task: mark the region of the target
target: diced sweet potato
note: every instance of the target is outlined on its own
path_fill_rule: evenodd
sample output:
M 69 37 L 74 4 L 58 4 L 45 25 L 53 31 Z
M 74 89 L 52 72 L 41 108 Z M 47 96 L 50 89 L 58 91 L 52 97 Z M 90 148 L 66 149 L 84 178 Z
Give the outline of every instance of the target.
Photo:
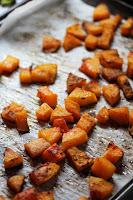
M 128 63 L 127 76 L 132 79 L 133 79 L 133 52 L 129 52 L 128 57 Z
M 121 69 L 116 69 L 108 68 L 104 67 L 102 70 L 102 77 L 109 82 L 116 82 L 118 77 L 119 76 L 124 74 L 125 73 L 120 70 Z
M 31 158 L 35 158 L 41 155 L 43 151 L 47 149 L 50 145 L 44 138 L 40 138 L 38 139 L 34 139 L 29 142 L 25 144 L 24 145 L 25 149 L 30 156 Z
M 16 193 L 20 192 L 22 189 L 24 182 L 25 177 L 22 175 L 16 175 L 11 177 L 7 180 L 7 184 L 12 191 Z
M 89 58 L 84 61 L 83 62 L 80 68 L 79 69 L 80 71 L 84 73 L 88 76 L 94 79 L 98 78 L 100 74 L 101 70 L 101 68 L 99 60 L 97 57 L 93 57 L 95 58 Z
M 105 158 L 101 157 L 97 158 L 96 158 L 93 165 L 92 164 L 91 170 L 94 175 L 99 177 L 105 179 L 105 180 L 111 178 L 114 173 L 116 169 L 116 168 L 110 161 Z
M 82 45 L 82 41 L 70 34 L 66 34 L 64 38 L 63 46 L 65 51 L 66 51 L 66 52 L 71 50 Z
M 114 164 L 116 163 L 123 157 L 124 153 L 122 149 L 116 145 L 112 143 L 109 143 L 109 144 L 106 151 L 103 156 L 103 157 L 107 159 Z
M 93 24 L 87 21 L 83 21 L 82 26 L 85 31 L 89 34 L 91 34 L 97 36 L 101 35 L 102 33 L 102 26 Z
M 37 97 L 39 97 L 41 102 L 46 103 L 51 107 L 52 107 L 52 108 L 56 106 L 57 102 L 57 94 L 53 93 L 47 86 L 42 86 L 40 87 L 39 87 L 37 95 Z
M 29 176 L 33 184 L 38 185 L 38 186 L 43 184 L 47 182 L 52 179 L 52 178 L 56 176 L 60 169 L 60 166 L 55 163 L 48 163 L 50 162 L 46 163 L 42 166 L 37 169 L 29 174 Z
M 69 129 L 67 125 L 65 120 L 63 119 L 65 118 L 58 118 L 54 120 L 53 123 L 54 128 L 55 127 L 59 127 L 60 129 L 61 134 L 62 133 L 66 133 Z
M 78 172 L 83 171 L 85 169 L 89 169 L 93 163 L 93 158 L 89 157 L 87 154 L 76 147 L 71 147 L 73 148 L 68 149 L 66 152 L 67 157 L 70 162 Z
M 19 59 L 10 55 L 8 55 L 2 62 L 2 66 L 4 74 L 5 73 L 11 73 L 16 70 L 19 66 Z
M 71 73 L 69 73 L 67 80 L 67 92 L 69 93 L 73 91 L 76 87 L 80 87 L 80 88 L 86 84 L 86 80 L 83 78 L 75 75 Z
M 113 191 L 113 184 L 101 178 L 97 178 L 97 177 L 90 176 L 88 180 L 89 184 L 90 194 L 92 200 L 104 200 L 111 196 L 111 195 Z
M 73 122 L 74 120 L 73 115 L 72 117 L 72 113 L 68 112 L 66 109 L 59 105 L 57 105 L 55 109 L 53 111 L 51 115 L 51 118 L 50 119 L 52 123 L 55 119 L 60 118 L 64 118 L 66 122 Z
M 65 107 L 68 112 L 72 113 L 72 114 L 77 121 L 80 117 L 80 106 L 77 102 L 73 101 L 68 98 L 66 98 L 65 101 Z
M 22 133 L 26 133 L 29 132 L 29 128 L 27 120 L 27 111 L 25 110 L 23 110 L 19 112 L 16 112 L 15 116 L 16 120 L 15 118 L 16 123 L 16 127 L 18 131 L 18 132 Z
M 88 34 L 88 35 L 85 40 L 85 48 L 89 50 L 95 50 L 97 48 L 98 38 L 95 36 L 91 34 Z
M 99 21 L 103 19 L 109 18 L 110 17 L 110 13 L 108 8 L 106 4 L 102 3 L 98 5 L 97 5 L 94 10 L 93 15 L 93 20 L 95 21 Z
M 30 199 L 34 200 L 38 200 L 37 197 L 37 193 L 35 189 L 33 188 L 29 188 L 25 190 L 24 191 L 17 194 L 15 196 L 13 199 L 14 200 L 32 200 Z
M 53 110 L 47 103 L 43 103 L 36 112 L 36 116 L 38 120 L 47 121 L 45 122 L 49 121 L 51 114 Z
M 6 200 L 4 196 L 0 195 L 0 200 Z
M 109 115 L 110 119 L 118 124 L 118 125 L 123 126 L 127 126 L 129 123 L 129 111 L 127 107 L 117 107 L 119 108 L 114 108 L 108 109 L 109 113 Z
M 85 84 L 87 85 L 83 86 L 83 90 L 84 89 L 91 92 L 95 94 L 97 98 L 99 98 L 101 94 L 101 88 L 99 82 L 95 81 L 91 81 L 87 83 Z
M 45 53 L 53 53 L 57 51 L 61 46 L 61 41 L 53 37 L 54 36 L 46 35 L 48 36 L 44 36 L 43 40 L 42 49 Z
M 121 31 L 120 29 L 121 32 L 121 35 L 126 36 L 131 36 L 132 35 L 133 25 L 133 19 L 131 16 L 130 19 L 129 17 L 121 27 Z
M 31 84 L 32 82 L 31 73 L 31 69 L 29 68 L 22 68 L 24 69 L 21 68 L 19 76 L 20 80 L 21 83 L 24 84 Z
M 81 40 L 84 40 L 86 37 L 86 35 L 82 28 L 83 27 L 79 24 L 74 24 L 70 26 L 67 28 L 67 34 L 70 34 L 77 38 Z
M 112 106 L 116 105 L 120 100 L 120 91 L 117 85 L 115 84 L 109 84 L 105 86 L 103 86 L 102 91 L 103 91 L 103 95 L 106 101 Z
M 59 146 L 55 143 L 53 145 L 48 148 L 48 149 L 43 152 L 42 157 L 44 160 L 51 162 L 55 162 L 55 163 L 60 161 L 64 159 L 65 157 L 65 155 L 61 147 Z
M 74 128 L 73 128 L 69 131 L 68 132 L 63 134 L 62 141 L 62 147 L 65 151 L 66 150 L 74 146 L 77 146 L 86 142 L 87 142 L 88 138 L 87 133 L 83 130 L 80 128 L 76 127 Z
M 44 192 L 38 192 L 37 195 L 37 200 L 54 200 L 54 195 L 53 191 L 46 191 Z
M 78 127 L 82 129 L 88 133 L 89 134 L 90 134 L 96 123 L 95 118 L 91 116 L 91 115 L 86 112 L 84 113 L 83 113 L 80 119 L 77 124 L 77 128 Z
M 101 19 L 100 24 L 102 27 L 107 25 L 108 24 L 112 26 L 113 26 L 114 30 L 117 28 L 120 23 L 122 18 L 121 17 L 120 15 L 115 15 L 111 17 L 112 18 L 102 20 Z
M 89 198 L 82 196 L 77 199 L 79 200 L 91 200 Z
M 133 109 L 129 110 L 129 125 L 132 126 L 133 126 Z
M 4 154 L 4 162 L 3 160 L 4 164 L 5 169 L 6 169 L 18 166 L 23 164 L 23 156 L 20 155 L 16 152 L 10 148 L 6 148 Z
M 48 142 L 51 144 L 53 144 L 57 142 L 61 139 L 62 135 L 62 134 L 59 127 L 54 127 L 52 128 L 47 128 L 43 129 L 38 132 L 38 136 L 39 138 L 43 138 Z
M 44 64 L 42 65 L 36 66 L 35 68 L 31 70 L 31 74 L 32 82 L 37 83 L 42 83 L 53 84 L 55 81 L 57 74 L 57 65 L 55 64 Z
M 78 88 L 76 88 L 72 91 L 68 97 L 69 99 L 74 101 L 78 103 L 80 106 L 84 106 L 91 105 L 97 103 L 97 98 L 95 94 L 89 91 L 87 91 L 83 89 L 76 87 Z
M 101 108 L 96 116 L 97 119 L 99 123 L 104 124 L 106 124 L 109 120 L 109 113 L 107 108 L 106 107 L 102 107 L 104 108 Z
M 127 76 L 125 75 L 121 75 L 117 78 L 117 82 L 119 86 L 122 90 L 126 99 L 129 100 L 133 100 L 133 90 L 131 86 Z

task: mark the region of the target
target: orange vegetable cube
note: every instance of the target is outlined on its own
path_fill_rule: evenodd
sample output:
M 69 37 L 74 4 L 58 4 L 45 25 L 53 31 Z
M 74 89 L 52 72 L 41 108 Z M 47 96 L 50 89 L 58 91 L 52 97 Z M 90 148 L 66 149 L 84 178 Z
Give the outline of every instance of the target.
M 97 48 L 98 38 L 95 36 L 91 34 L 88 34 L 88 35 L 85 40 L 85 48 L 89 50 L 95 50 Z
M 80 128 L 76 127 L 74 128 L 73 128 L 69 131 L 68 132 L 63 134 L 62 141 L 62 147 L 65 151 L 66 150 L 74 146 L 77 146 L 86 142 L 87 142 L 88 138 L 87 133 L 83 130 Z
M 127 19 L 125 23 L 121 26 L 121 30 L 119 31 L 121 31 L 121 35 L 126 36 L 132 36 L 133 24 L 133 18 L 131 17 Z
M 96 116 L 97 119 L 99 123 L 104 124 L 106 124 L 109 120 L 109 112 L 107 108 L 106 107 L 102 107 L 104 108 L 101 108 Z
M 66 52 L 67 52 L 73 49 L 82 45 L 82 41 L 77 38 L 74 36 L 70 34 L 66 34 L 64 38 L 63 47 Z
M 59 127 L 61 132 L 61 133 L 65 133 L 68 132 L 69 128 L 68 127 L 65 120 L 63 119 L 65 118 L 58 118 L 54 120 L 53 123 L 54 128 L 55 127 Z
M 11 177 L 7 180 L 7 185 L 8 185 L 10 189 L 16 193 L 20 192 L 22 189 L 24 182 L 25 177 L 22 175 L 15 175 Z
M 48 36 L 44 36 L 43 40 L 42 49 L 45 53 L 53 53 L 57 51 L 58 51 L 58 50 L 61 46 L 61 41 L 57 39 L 52 36 L 46 35 Z
M 19 112 L 16 112 L 15 117 L 16 125 L 16 129 L 17 127 L 18 132 L 22 133 L 26 133 L 29 132 L 29 128 L 27 120 L 27 111 L 25 110 L 23 110 Z
M 5 73 L 11 73 L 16 70 L 19 66 L 19 59 L 10 55 L 9 55 L 2 61 L 3 71 Z
M 48 142 L 51 144 L 53 144 L 57 142 L 61 139 L 62 135 L 62 134 L 59 127 L 54 127 L 52 128 L 47 128 L 43 129 L 38 132 L 38 136 L 39 138 L 43 138 Z
M 47 121 L 45 122 L 49 121 L 51 114 L 53 110 L 47 103 L 43 103 L 36 112 L 36 116 L 38 120 Z
M 102 77 L 109 82 L 116 82 L 118 77 L 119 76 L 124 74 L 124 72 L 123 72 L 119 69 L 105 68 L 105 66 L 102 70 Z
M 110 161 L 105 158 L 101 157 L 97 158 L 96 158 L 93 165 L 92 164 L 91 170 L 94 175 L 99 177 L 105 179 L 105 180 L 111 178 L 112 176 L 116 170 L 116 168 Z
M 73 101 L 68 98 L 66 98 L 65 101 L 65 107 L 68 112 L 72 113 L 72 114 L 77 121 L 80 117 L 80 105 L 74 101 Z
M 95 81 L 91 81 L 87 83 L 85 84 L 87 85 L 83 86 L 83 90 L 84 89 L 91 92 L 95 94 L 97 98 L 100 98 L 101 94 L 101 88 L 99 82 Z
M 127 76 L 132 79 L 133 79 L 133 52 L 129 52 L 128 57 L 128 63 Z
M 109 18 L 110 19 L 105 19 L 100 21 L 100 25 L 103 27 L 109 24 L 109 25 L 113 27 L 114 30 L 116 30 L 116 29 L 120 23 L 122 18 L 121 17 L 120 15 L 115 15 Z
M 37 193 L 37 200 L 54 200 L 54 193 L 51 191 L 44 191 L 46 192 L 41 192 Z
M 129 110 L 129 125 L 132 126 L 133 126 L 133 109 Z
M 106 4 L 102 3 L 98 5 L 97 5 L 94 10 L 93 15 L 93 20 L 96 21 L 102 20 L 110 17 L 110 13 L 108 8 Z
M 16 196 L 12 199 L 15 200 L 32 200 L 30 199 L 34 200 L 37 200 L 37 193 L 35 189 L 33 188 L 29 188 L 25 190 L 15 195 Z
M 85 31 L 89 34 L 91 34 L 95 36 L 98 36 L 102 34 L 102 30 L 103 30 L 102 26 L 93 24 L 87 21 L 83 21 L 82 26 Z
M 74 24 L 70 26 L 67 28 L 67 34 L 70 34 L 77 38 L 81 40 L 84 40 L 86 37 L 86 35 L 83 30 L 80 24 Z
M 31 70 L 28 68 L 23 68 L 25 69 L 21 69 L 20 72 L 19 76 L 20 80 L 21 83 L 24 84 L 31 84 L 32 82 L 31 74 Z
M 87 91 L 83 89 L 79 88 L 75 88 L 70 94 L 68 97 L 70 100 L 77 102 L 80 106 L 84 106 L 91 105 L 97 103 L 97 99 L 95 94 L 89 91 Z
M 39 87 L 37 95 L 37 97 L 39 97 L 41 102 L 46 103 L 51 107 L 52 107 L 52 108 L 56 106 L 57 102 L 57 94 L 53 93 L 47 86 L 42 86 L 40 87 Z

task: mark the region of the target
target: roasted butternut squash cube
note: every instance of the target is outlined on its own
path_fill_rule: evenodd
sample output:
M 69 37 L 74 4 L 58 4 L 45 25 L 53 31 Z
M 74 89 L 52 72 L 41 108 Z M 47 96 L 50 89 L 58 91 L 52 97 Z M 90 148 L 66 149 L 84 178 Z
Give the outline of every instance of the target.
M 11 177 L 7 180 L 7 184 L 12 191 L 16 193 L 20 192 L 22 189 L 24 182 L 25 177 L 22 175 L 15 175 Z
M 86 113 L 83 113 L 80 119 L 77 124 L 77 128 L 78 127 L 82 129 L 88 133 L 89 134 L 90 134 L 96 123 L 95 118 L 93 117 L 89 114 L 85 112 Z
M 126 99 L 129 100 L 133 100 L 133 90 L 127 76 L 125 75 L 121 75 L 117 78 L 117 82 L 119 86 L 122 90 Z
M 46 191 L 44 192 L 38 192 L 37 195 L 37 200 L 54 200 L 54 195 L 53 191 Z
M 81 106 L 93 105 L 93 104 L 97 103 L 97 98 L 95 94 L 89 91 L 87 91 L 83 89 L 76 87 L 78 88 L 76 88 L 72 91 L 68 97 L 69 99 L 76 102 Z
M 79 69 L 80 71 L 84 73 L 88 76 L 94 79 L 98 78 L 100 74 L 101 70 L 101 68 L 99 60 L 97 57 L 93 57 L 95 58 L 89 58 L 84 61 L 83 62 L 80 68 Z
M 110 12 L 106 4 L 102 3 L 98 5 L 97 5 L 94 10 L 93 15 L 93 20 L 95 21 L 99 21 L 110 17 Z
M 57 105 L 55 109 L 53 111 L 51 115 L 51 118 L 50 119 L 52 123 L 55 119 L 61 118 L 65 118 L 63 119 L 67 122 L 74 122 L 74 116 L 73 118 L 72 113 L 68 112 L 65 108 L 59 105 Z
M 110 161 L 105 158 L 101 157 L 97 158 L 96 158 L 94 162 L 94 163 L 91 168 L 91 172 L 96 176 L 97 176 L 106 180 L 112 177 L 112 176 L 116 170 L 116 168 Z
M 56 163 L 64 159 L 65 157 L 65 155 L 61 147 L 59 146 L 55 143 L 53 145 L 48 148 L 48 149 L 43 152 L 42 157 L 44 160 L 51 162 L 55 162 Z
M 80 106 L 77 102 L 73 101 L 68 98 L 66 98 L 65 101 L 65 107 L 68 112 L 72 113 L 72 114 L 77 121 L 80 117 Z
M 23 164 L 23 156 L 20 155 L 16 152 L 10 148 L 6 148 L 4 154 L 4 161 L 3 159 L 5 169 L 6 169 L 18 166 Z
M 39 97 L 41 102 L 46 103 L 51 107 L 54 108 L 56 106 L 57 102 L 57 94 L 53 93 L 47 86 L 43 86 L 39 87 L 37 95 L 37 97 Z
M 69 132 L 68 131 L 69 129 L 67 125 L 65 120 L 63 119 L 65 118 L 58 118 L 54 120 L 53 123 L 54 128 L 55 127 L 59 127 L 60 128 L 60 132 L 63 133 Z
M 0 195 L 0 200 L 6 200 L 4 196 Z
M 22 68 L 24 69 L 21 68 L 19 76 L 20 80 L 21 83 L 24 84 L 31 84 L 32 82 L 31 73 L 31 69 L 29 68 Z
M 123 157 L 124 153 L 122 149 L 113 143 L 109 143 L 109 144 L 106 151 L 103 156 L 103 157 L 107 159 L 114 164 L 116 163 Z
M 55 163 L 52 163 L 48 162 L 46 163 L 42 166 L 37 169 L 29 174 L 29 176 L 33 184 L 38 185 L 38 186 L 43 184 L 47 182 L 52 179 L 52 178 L 56 176 L 60 169 L 60 166 Z
M 43 103 L 36 112 L 36 116 L 38 120 L 47 121 L 45 122 L 49 121 L 51 114 L 53 110 L 47 103 Z
M 119 76 L 124 74 L 124 71 L 123 73 L 120 69 L 116 69 L 108 68 L 104 67 L 102 70 L 102 77 L 109 82 L 117 82 L 118 75 Z
M 85 31 L 89 34 L 91 34 L 95 36 L 98 36 L 102 34 L 102 26 L 94 24 L 91 23 L 87 21 L 83 21 L 82 26 Z
M 15 195 L 16 196 L 12 199 L 15 200 L 32 200 L 30 199 L 34 200 L 38 200 L 37 197 L 37 193 L 35 189 L 33 188 L 29 188 L 25 190 Z
M 36 66 L 35 68 L 31 70 L 31 74 L 32 82 L 37 83 L 42 83 L 53 84 L 55 81 L 57 74 L 57 65 L 55 64 L 44 64 L 42 65 Z
M 53 53 L 57 51 L 58 51 L 58 50 L 61 46 L 61 41 L 53 37 L 54 36 L 46 35 L 48 36 L 44 36 L 43 40 L 42 49 L 45 53 Z
M 57 142 L 61 139 L 62 135 L 62 134 L 59 127 L 54 127 L 52 128 L 47 128 L 43 129 L 38 132 L 38 136 L 39 138 L 43 138 L 48 142 L 51 144 L 53 144 Z
M 77 38 L 76 37 L 72 35 L 67 33 L 64 38 L 63 45 L 64 50 L 67 52 L 73 49 L 82 45 L 82 41 Z
M 133 109 L 129 110 L 129 125 L 132 126 L 133 126 Z
M 83 129 L 76 127 L 74 128 L 73 128 L 69 131 L 68 132 L 63 134 L 62 141 L 62 146 L 63 150 L 66 150 L 74 146 L 78 146 L 79 145 L 87 142 L 88 138 L 87 134 Z
M 95 36 L 91 34 L 88 34 L 88 35 L 85 40 L 85 48 L 89 50 L 95 50 L 97 48 L 98 38 Z
M 100 25 L 103 27 L 107 25 L 107 24 L 111 25 L 114 29 L 115 31 L 116 29 L 120 23 L 122 18 L 121 17 L 120 15 L 115 15 L 109 18 L 110 19 L 105 19 L 100 21 Z
M 74 167 L 78 172 L 83 171 L 85 169 L 89 169 L 93 163 L 93 158 L 92 158 L 89 156 L 83 151 L 82 151 L 76 147 L 71 147 L 73 148 L 69 148 L 66 152 L 67 157 L 69 161 Z
M 90 195 L 92 200 L 104 200 L 111 196 L 111 195 L 113 191 L 113 184 L 101 178 L 90 176 L 88 180 L 90 192 Z
M 128 62 L 127 75 L 129 78 L 133 79 L 133 52 L 129 52 L 128 57 Z
M 4 74 L 5 73 L 11 73 L 15 71 L 19 66 L 19 59 L 13 56 L 9 55 L 2 61 L 2 66 Z
M 70 34 L 77 38 L 81 40 L 84 40 L 86 37 L 86 35 L 82 28 L 83 27 L 79 24 L 74 24 L 70 26 L 67 28 L 67 34 Z
M 132 35 L 133 25 L 133 19 L 131 16 L 130 19 L 129 17 L 121 27 L 120 32 L 121 30 L 121 35 L 126 36 L 131 36 Z
M 96 116 L 97 119 L 100 124 L 106 124 L 109 120 L 109 112 L 107 108 L 106 107 L 102 107 L 104 108 L 101 108 Z
M 82 78 L 71 73 L 69 73 L 67 80 L 67 92 L 70 93 L 77 87 L 82 88 L 82 85 L 83 87 L 86 83 L 86 79 Z
M 23 111 L 16 112 L 15 117 L 16 125 L 16 129 L 17 127 L 18 132 L 23 133 L 25 133 L 29 132 L 29 128 L 27 120 L 27 111 L 25 110 L 21 110 Z
M 91 199 L 83 196 L 82 196 L 77 199 L 79 200 L 89 200 Z
M 116 107 L 118 108 L 114 108 L 108 109 L 109 113 L 109 118 L 113 121 L 117 123 L 118 125 L 123 126 L 128 126 L 129 122 L 129 112 L 128 107 Z
M 40 156 L 44 150 L 46 150 L 50 145 L 44 138 L 40 138 L 38 139 L 34 139 L 29 142 L 25 144 L 24 143 L 24 147 L 26 151 L 30 156 L 31 158 L 35 158 Z
M 83 90 L 84 89 L 91 92 L 95 94 L 97 98 L 100 98 L 101 94 L 101 88 L 99 82 L 95 81 L 91 81 L 87 83 L 85 84 L 87 85 L 83 86 Z
M 103 91 L 103 95 L 106 101 L 112 106 L 116 105 L 120 100 L 120 90 L 116 84 L 109 84 L 105 86 L 103 86 L 102 91 Z

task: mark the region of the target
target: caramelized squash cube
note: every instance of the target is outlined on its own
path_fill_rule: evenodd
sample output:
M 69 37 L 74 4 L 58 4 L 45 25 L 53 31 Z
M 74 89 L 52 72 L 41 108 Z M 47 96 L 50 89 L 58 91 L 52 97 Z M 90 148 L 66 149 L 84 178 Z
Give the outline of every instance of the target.
M 19 66 L 19 59 L 13 56 L 9 55 L 2 61 L 3 71 L 5 73 L 11 73 L 16 70 Z
M 80 106 L 77 102 L 73 101 L 68 98 L 66 98 L 65 101 L 65 107 L 68 112 L 72 113 L 72 114 L 77 121 L 80 117 Z
M 102 20 L 100 21 L 100 25 L 103 27 L 107 25 L 108 24 L 113 27 L 114 30 L 116 30 L 116 29 L 120 23 L 122 18 L 121 17 L 120 15 L 115 15 L 111 17 L 112 18 Z
M 23 156 L 20 155 L 16 152 L 10 148 L 6 148 L 4 154 L 4 162 L 3 160 L 4 164 L 5 169 L 6 169 L 18 166 L 23 164 Z
M 95 21 L 99 21 L 110 17 L 110 12 L 106 4 L 102 3 L 98 5 L 97 5 L 94 10 L 93 15 L 93 20 Z
M 133 79 L 133 52 L 129 52 L 128 57 L 128 63 L 127 76 L 132 79 Z
M 20 77 L 20 82 L 23 84 L 31 84 L 32 82 L 31 74 L 31 70 L 28 68 L 24 68 L 20 70 L 19 79 Z
M 18 132 L 22 133 L 26 133 L 29 132 L 29 128 L 27 120 L 27 111 L 25 110 L 23 110 L 19 112 L 16 112 L 15 117 L 16 125 Z
M 83 27 L 79 24 L 74 24 L 70 26 L 67 28 L 67 34 L 73 35 L 75 37 L 81 40 L 84 40 L 86 37 L 86 35 L 82 28 Z
M 37 193 L 35 189 L 33 188 L 29 188 L 25 190 L 15 195 L 16 196 L 12 199 L 15 200 L 32 200 L 30 199 L 34 200 L 38 200 L 37 197 Z
M 54 200 L 54 195 L 53 191 L 46 191 L 44 192 L 38 192 L 37 195 L 37 200 Z
M 50 145 L 44 138 L 40 138 L 38 139 L 34 139 L 29 142 L 25 144 L 24 145 L 26 151 L 30 156 L 31 158 L 35 158 L 40 156 L 44 150 L 46 150 Z
M 109 82 L 116 82 L 118 77 L 119 76 L 124 74 L 125 73 L 120 70 L 121 69 L 116 69 L 108 68 L 104 67 L 102 70 L 102 77 Z
M 52 163 L 48 162 L 46 163 L 42 166 L 37 169 L 29 174 L 30 180 L 31 180 L 33 184 L 38 185 L 38 186 L 43 184 L 47 182 L 52 179 L 52 178 L 56 176 L 60 169 L 60 166 L 55 163 Z
M 58 51 L 58 50 L 61 46 L 61 41 L 53 37 L 54 36 L 46 35 L 48 36 L 44 36 L 43 40 L 42 49 L 45 53 L 53 53 L 57 51 Z
M 133 109 L 129 110 L 129 125 L 132 126 L 133 126 Z
M 85 48 L 89 50 L 95 50 L 97 48 L 98 38 L 95 36 L 91 34 L 88 34 L 88 35 L 85 40 Z
M 76 37 L 72 35 L 67 33 L 64 38 L 63 47 L 66 52 L 67 52 L 73 49 L 82 45 L 82 41 L 77 38 Z
M 7 184 L 12 191 L 16 193 L 20 192 L 22 189 L 24 182 L 25 177 L 22 175 L 15 175 L 11 177 L 7 180 Z
M 47 103 L 43 103 L 36 112 L 36 116 L 38 120 L 47 121 L 45 122 L 49 121 L 51 114 L 53 110 Z
M 56 106 L 57 102 L 57 94 L 53 93 L 47 86 L 43 86 L 39 87 L 37 95 L 37 97 L 39 97 L 41 102 L 46 103 L 51 107 L 54 108 Z
M 102 34 L 102 30 L 103 30 L 102 26 L 93 24 L 87 21 L 83 21 L 82 26 L 85 31 L 89 34 L 96 36 L 98 36 Z
M 69 132 L 68 131 L 69 129 L 67 125 L 65 120 L 63 119 L 65 118 L 58 118 L 54 120 L 53 123 L 54 128 L 55 127 L 59 127 L 60 128 L 60 132 L 63 133 Z
M 63 150 L 66 150 L 74 146 L 78 146 L 79 145 L 87 142 L 88 138 L 87 133 L 83 130 L 80 128 L 76 127 L 74 128 L 73 128 L 69 131 L 68 132 L 63 134 L 62 141 L 62 146 Z
M 121 31 L 120 29 L 121 32 L 121 35 L 126 36 L 131 36 L 132 35 L 133 25 L 133 19 L 131 16 L 130 19 L 129 17 L 121 27 Z
M 97 98 L 100 98 L 101 94 L 101 88 L 99 82 L 95 81 L 91 81 L 87 83 L 85 84 L 87 85 L 83 86 L 83 90 L 84 89 L 91 92 L 95 94 Z
M 106 107 L 102 107 L 104 108 L 101 108 L 96 116 L 97 119 L 100 124 L 106 124 L 109 120 L 109 112 L 107 108 Z
M 112 177 L 112 176 L 116 170 L 116 168 L 110 161 L 105 158 L 101 157 L 97 158 L 96 158 L 94 162 L 94 163 L 91 168 L 91 172 L 96 176 L 97 176 L 106 180 Z
M 53 144 L 57 142 L 61 139 L 62 135 L 62 134 L 59 127 L 54 127 L 52 128 L 47 128 L 43 129 L 38 132 L 38 136 L 39 138 L 43 138 L 48 142 L 51 144 Z

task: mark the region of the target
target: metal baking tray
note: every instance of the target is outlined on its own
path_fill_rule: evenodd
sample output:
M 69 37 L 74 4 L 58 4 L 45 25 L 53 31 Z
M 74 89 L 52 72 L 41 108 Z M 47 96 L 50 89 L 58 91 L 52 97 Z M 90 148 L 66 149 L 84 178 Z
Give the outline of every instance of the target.
M 10 54 L 20 58 L 21 62 L 21 67 L 29 67 L 31 64 L 54 63 L 58 64 L 58 76 L 55 83 L 49 87 L 58 94 L 58 103 L 63 105 L 63 100 L 66 96 L 66 80 L 69 72 L 71 72 L 85 78 L 89 81 L 89 78 L 82 74 L 78 69 L 81 63 L 82 58 L 86 57 L 93 56 L 95 52 L 90 52 L 81 47 L 75 49 L 67 53 L 65 53 L 62 47 L 57 53 L 51 54 L 44 54 L 41 50 L 42 39 L 44 35 L 50 34 L 62 40 L 65 34 L 66 27 L 74 23 L 81 22 L 84 20 L 92 21 L 92 17 L 93 7 L 88 5 L 80 0 L 66 0 L 52 5 L 46 8 L 44 7 L 36 13 L 32 14 L 28 17 L 22 19 L 6 33 L 0 37 L 0 60 L 2 60 L 5 55 Z M 25 153 L 23 145 L 32 138 L 37 138 L 37 133 L 40 128 L 48 126 L 48 124 L 39 124 L 35 117 L 35 111 L 39 105 L 38 99 L 36 96 L 38 85 L 22 86 L 19 82 L 19 71 L 14 72 L 10 77 L 2 76 L 0 80 L 0 111 L 2 111 L 3 107 L 14 101 L 25 105 L 29 112 L 29 120 L 30 132 L 22 135 L 17 132 L 16 129 L 6 127 L 1 118 L 0 121 L 0 194 L 7 196 L 10 200 L 12 194 L 8 189 L 6 181 L 9 176 L 16 174 L 24 174 L 26 177 L 26 182 L 24 188 L 31 186 L 28 175 L 32 170 L 40 164 L 38 161 L 32 159 Z M 106 148 L 109 142 L 113 142 L 121 147 L 125 153 L 121 166 L 118 171 L 118 173 L 113 176 L 112 181 L 114 185 L 114 191 L 112 196 L 117 194 L 133 177 L 133 139 L 129 134 L 127 129 L 111 127 L 101 127 L 97 125 L 94 130 L 89 139 L 87 145 L 83 145 L 81 148 L 94 157 L 102 155 Z M 87 176 L 90 174 L 78 174 L 66 161 L 63 166 L 57 179 L 36 189 L 42 190 L 54 188 L 56 200 L 77 200 L 80 195 L 89 196 L 87 181 Z M 4 148 L 8 146 L 24 155 L 24 164 L 22 168 L 14 169 L 16 170 L 5 171 L 2 164 Z M 125 62 L 123 66 L 124 70 L 126 69 L 128 52 L 133 49 L 133 43 L 132 39 L 121 37 L 119 30 L 116 33 L 112 47 L 118 49 L 120 55 L 124 58 Z M 85 110 L 94 115 L 103 106 L 109 106 L 101 96 L 99 103 L 93 107 L 89 107 Z M 118 106 L 124 105 L 133 108 L 133 103 L 126 101 L 122 93 L 121 94 L 121 101 Z M 103 80 L 99 80 L 102 85 L 108 83 Z

